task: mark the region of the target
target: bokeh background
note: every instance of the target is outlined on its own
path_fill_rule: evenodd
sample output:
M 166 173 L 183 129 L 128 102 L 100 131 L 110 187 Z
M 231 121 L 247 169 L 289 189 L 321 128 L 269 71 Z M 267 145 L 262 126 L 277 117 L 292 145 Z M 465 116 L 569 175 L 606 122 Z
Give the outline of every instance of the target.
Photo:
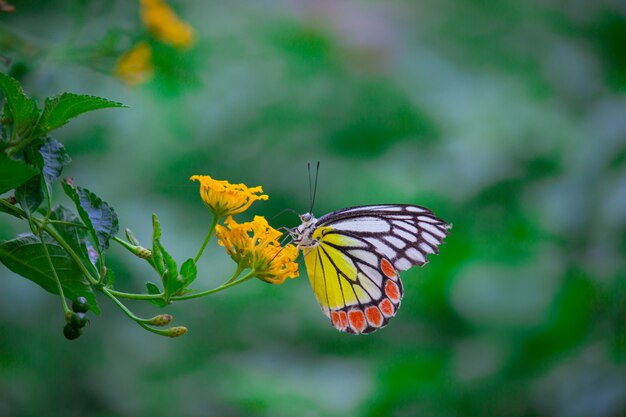
M 518 416 L 617 417 L 626 415 L 626 4 L 622 1 L 506 0 L 276 1 L 233 1 L 172 0 L 169 5 L 195 32 L 192 45 L 181 49 L 157 40 L 140 18 L 140 5 L 134 1 L 13 1 L 14 13 L 0 13 L 0 54 L 9 59 L 0 69 L 20 79 L 28 93 L 40 99 L 66 91 L 100 96 L 127 104 L 131 108 L 99 111 L 79 118 L 55 133 L 75 159 L 64 174 L 97 193 L 117 209 L 122 228 L 130 227 L 144 243 L 150 239 L 150 215 L 157 212 L 164 227 L 164 243 L 179 261 L 194 255 L 211 220 L 188 176 L 201 174 L 262 187 L 271 196 L 239 219 L 258 214 L 271 218 L 286 207 L 304 213 L 310 204 L 306 162 L 321 161 L 315 214 L 353 205 L 397 202 L 426 205 L 455 226 L 440 251 L 427 266 L 403 273 L 405 292 L 402 308 L 387 329 L 359 338 L 336 332 L 319 311 L 305 274 L 278 287 L 255 281 L 211 297 L 175 304 L 165 309 L 191 330 L 183 338 L 167 339 L 145 332 L 103 298 L 101 313 L 77 342 L 62 338 L 63 319 L 58 299 L 0 265 L 0 415 L 5 416 L 447 416 Z M 108 259 L 120 290 L 143 291 L 144 281 L 156 279 L 146 266 L 114 245 Z M 234 270 L 231 261 L 213 241 L 201 263 L 197 289 L 216 285 Z M 137 80 L 125 80 L 118 63 L 139 41 L 151 45 L 153 68 Z M 27 227 L 0 215 L 0 238 L 10 238 Z M 133 301 L 128 305 L 146 317 L 159 312 L 153 305 Z M 272 220 L 273 226 L 293 226 L 298 219 L 288 213 Z

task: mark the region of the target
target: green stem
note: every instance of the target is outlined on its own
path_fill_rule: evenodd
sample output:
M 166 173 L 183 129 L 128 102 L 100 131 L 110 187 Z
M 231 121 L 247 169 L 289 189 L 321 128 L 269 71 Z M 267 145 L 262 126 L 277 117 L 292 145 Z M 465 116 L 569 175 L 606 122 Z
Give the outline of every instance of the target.
M 194 260 L 195 263 L 197 263 L 213 234 L 219 219 L 218 217 L 214 215 L 209 231 L 201 247 Z
M 155 300 L 163 298 L 163 294 L 143 294 L 129 293 L 113 290 L 109 288 L 108 291 L 113 295 L 117 297 L 128 299 L 139 300 Z
M 100 290 L 102 292 L 114 302 L 127 316 L 133 320 L 142 327 L 147 330 L 153 333 L 163 336 L 170 336 L 169 330 L 165 329 L 166 330 L 158 329 L 154 328 L 145 324 L 151 319 L 144 319 L 139 317 L 135 315 L 120 301 L 116 297 L 111 290 L 105 287 L 101 287 Z
M 18 217 L 27 218 L 26 214 L 23 210 L 8 202 L 6 199 L 0 198 L 0 205 L 1 205 L 7 209 L 7 210 L 12 212 Z
M 222 285 L 228 284 L 234 281 L 235 281 L 235 279 L 239 277 L 244 269 L 241 265 L 238 265 L 236 270 L 233 276 L 223 284 Z
M 41 228 L 39 231 L 39 237 L 47 259 L 56 283 L 58 289 L 62 304 L 64 314 L 70 313 L 70 310 L 68 306 L 66 301 L 61 283 L 53 263 L 48 250 L 47 246 L 44 240 L 43 230 Z
M 113 236 L 112 239 L 113 240 L 118 243 L 131 252 L 133 252 L 133 251 L 136 246 L 116 236 Z
M 143 319 L 133 314 L 122 302 L 118 300 L 111 290 L 103 286 L 100 290 L 116 304 L 128 317 L 135 321 L 145 321 L 148 319 Z
M 87 230 L 89 228 L 88 227 L 82 224 L 71 222 L 64 221 L 60 220 L 48 220 L 48 223 L 53 224 L 57 224 L 70 226 Z
M 178 301 L 199 298 L 207 295 L 216 293 L 239 284 L 246 281 L 254 276 L 256 272 L 252 270 L 242 277 L 236 280 L 231 279 L 225 283 L 213 289 L 191 294 L 180 296 L 172 297 L 171 300 L 174 301 Z
M 112 239 L 116 242 L 121 245 L 130 252 L 136 256 L 138 256 L 137 250 L 140 249 L 145 250 L 149 250 L 146 248 L 144 248 L 126 241 L 118 237 L 114 236 Z M 142 258 L 158 273 L 160 274 L 156 266 L 152 257 L 147 258 L 140 256 Z
M 44 225 L 42 221 L 33 217 L 34 222 L 49 234 L 54 240 L 58 242 L 74 261 L 84 275 L 85 275 L 92 285 L 96 285 L 98 283 L 98 279 L 94 278 L 84 265 L 80 258 L 64 239 L 52 228 L 48 227 L 48 225 Z

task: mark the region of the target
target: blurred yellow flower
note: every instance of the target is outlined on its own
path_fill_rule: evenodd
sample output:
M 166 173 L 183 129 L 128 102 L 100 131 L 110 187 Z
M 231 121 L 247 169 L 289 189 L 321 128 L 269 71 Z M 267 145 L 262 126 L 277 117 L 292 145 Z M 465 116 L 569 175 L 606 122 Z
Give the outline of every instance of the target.
M 164 0 L 140 0 L 141 4 L 141 17 L 144 24 L 156 39 L 178 48 L 187 48 L 193 45 L 195 38 L 193 28 L 179 18 Z
M 221 180 L 214 180 L 209 176 L 193 175 L 190 180 L 200 182 L 200 195 L 206 206 L 219 218 L 237 214 L 242 212 L 248 209 L 254 201 L 261 200 L 267 200 L 268 196 L 263 194 L 256 195 L 263 192 L 262 187 L 260 186 L 250 188 L 243 184 L 231 184 L 227 181 Z
M 289 244 L 282 247 L 278 239 L 282 236 L 282 233 L 271 227 L 263 216 L 256 216 L 252 222 L 238 224 L 230 217 L 226 219 L 226 226 L 219 225 L 215 228 L 219 244 L 224 247 L 233 260 L 242 268 L 252 268 L 255 272 L 255 276 L 266 282 L 274 284 L 282 284 L 286 278 L 294 278 L 298 276 L 298 265 L 295 261 L 298 255 L 298 249 L 293 245 Z
M 130 85 L 135 85 L 147 82 L 152 78 L 154 71 L 152 60 L 152 52 L 150 46 L 145 42 L 139 42 L 132 49 L 121 56 L 116 63 L 115 74 L 126 83 Z

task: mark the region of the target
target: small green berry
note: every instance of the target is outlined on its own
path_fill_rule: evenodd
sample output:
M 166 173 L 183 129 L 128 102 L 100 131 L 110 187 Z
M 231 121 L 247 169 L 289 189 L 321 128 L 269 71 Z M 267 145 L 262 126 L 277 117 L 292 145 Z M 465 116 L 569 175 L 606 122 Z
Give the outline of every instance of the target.
M 69 323 L 64 326 L 63 331 L 64 336 L 69 340 L 73 340 L 79 338 L 82 333 L 82 329 L 76 328 L 71 325 Z
M 87 324 L 88 320 L 88 319 L 85 313 L 82 313 L 78 312 L 80 313 L 74 313 L 70 315 L 68 322 L 71 326 L 77 329 L 79 329 L 83 327 Z
M 78 313 L 86 313 L 89 309 L 89 304 L 86 298 L 81 296 L 82 297 L 77 297 L 72 303 L 72 310 Z

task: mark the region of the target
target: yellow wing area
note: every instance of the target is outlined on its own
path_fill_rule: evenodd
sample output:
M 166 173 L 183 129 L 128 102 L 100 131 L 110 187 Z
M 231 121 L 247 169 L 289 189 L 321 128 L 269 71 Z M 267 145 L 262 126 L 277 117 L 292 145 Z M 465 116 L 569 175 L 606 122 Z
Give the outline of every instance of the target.
M 319 244 L 304 254 L 307 271 L 313 291 L 324 313 L 329 317 L 331 309 L 335 310 L 346 306 L 358 304 L 362 294 L 356 294 L 352 283 L 357 280 L 357 269 L 352 260 L 340 250 L 333 246 L 353 246 L 359 243 L 349 237 L 334 233 L 325 235 L 323 230 L 328 228 L 319 228 L 314 232 L 313 237 L 320 240 Z M 356 287 L 358 292 L 363 292 L 361 288 Z

